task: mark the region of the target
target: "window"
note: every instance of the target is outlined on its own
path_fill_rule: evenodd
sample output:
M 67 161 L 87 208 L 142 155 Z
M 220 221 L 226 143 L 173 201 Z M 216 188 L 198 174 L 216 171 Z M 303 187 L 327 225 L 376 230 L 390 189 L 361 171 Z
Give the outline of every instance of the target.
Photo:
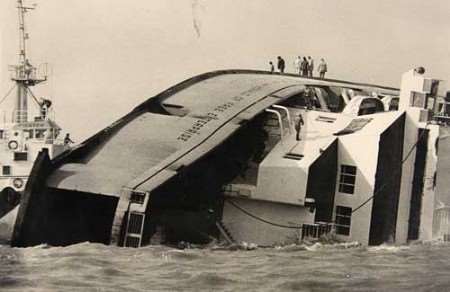
M 5 165 L 2 167 L 2 171 L 3 175 L 11 175 L 11 166 Z
M 336 230 L 336 234 L 349 236 L 350 232 L 351 220 L 352 209 L 348 207 L 338 206 L 336 206 L 336 215 L 335 222 Z
M 373 98 L 366 98 L 361 102 L 359 110 L 358 115 L 365 115 L 372 114 L 378 112 L 383 112 L 384 110 L 384 106 L 380 99 Z
M 24 130 L 24 134 L 26 139 L 30 139 L 34 138 L 34 132 L 31 128 L 30 130 Z
M 389 111 L 393 111 L 398 110 L 399 106 L 399 98 L 392 98 L 390 102 L 389 103 Z
M 46 136 L 45 135 L 46 130 L 44 129 L 37 129 L 35 132 L 35 138 L 38 139 L 42 139 Z
M 341 165 L 341 169 L 339 183 L 339 192 L 343 193 L 352 194 L 354 193 L 354 191 L 356 175 L 357 170 L 355 166 L 343 165 Z
M 320 116 L 320 115 L 314 120 L 317 121 L 330 123 L 334 123 L 336 120 L 336 118 L 324 116 Z
M 281 105 L 290 108 L 306 108 L 307 106 L 303 91 L 290 97 L 281 103 L 279 104 Z
M 131 194 L 130 201 L 133 203 L 142 204 L 140 205 L 144 204 L 145 200 L 146 193 L 132 192 Z
M 27 154 L 29 153 L 25 152 L 14 152 L 14 161 L 27 161 L 28 156 Z
M 283 158 L 288 159 L 296 160 L 300 160 L 305 156 L 301 154 L 294 153 L 288 152 L 290 153 L 286 153 L 283 157 Z

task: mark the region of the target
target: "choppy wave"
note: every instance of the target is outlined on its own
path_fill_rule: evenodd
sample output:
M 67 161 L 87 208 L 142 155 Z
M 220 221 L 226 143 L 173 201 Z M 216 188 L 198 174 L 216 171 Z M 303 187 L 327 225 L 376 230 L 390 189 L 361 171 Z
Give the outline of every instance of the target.
M 258 248 L 233 247 L 211 246 L 207 248 L 192 248 L 181 250 L 163 246 L 154 246 L 137 249 L 123 248 L 98 244 L 83 243 L 67 247 L 52 247 L 44 245 L 28 248 L 12 248 L 0 245 L 0 291 L 218 291 L 405 291 L 413 289 L 417 291 L 450 291 L 450 243 L 436 241 L 407 246 L 395 246 L 363 247 L 356 243 L 347 243 L 294 245 L 272 248 Z

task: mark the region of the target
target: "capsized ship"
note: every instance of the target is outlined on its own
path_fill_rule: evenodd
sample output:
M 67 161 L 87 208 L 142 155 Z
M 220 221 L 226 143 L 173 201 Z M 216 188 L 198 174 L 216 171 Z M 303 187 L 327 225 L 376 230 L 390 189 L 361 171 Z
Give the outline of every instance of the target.
M 48 155 L 52 158 L 67 149 L 62 140 L 58 139 L 61 129 L 55 122 L 53 118 L 54 114 L 50 99 L 44 98 L 38 99 L 31 90 L 31 88 L 47 80 L 47 70 L 45 65 L 40 66 L 40 70 L 31 64 L 28 58 L 26 50 L 26 43 L 29 37 L 25 23 L 25 13 L 35 7 L 26 7 L 22 1 L 18 0 L 17 5 L 19 12 L 19 28 L 20 36 L 19 61 L 17 65 L 10 66 L 11 76 L 14 85 L 0 102 L 4 102 L 15 90 L 15 108 L 11 110 L 3 108 L 0 126 L 0 162 L 1 166 L 0 181 L 0 239 L 7 239 L 11 237 L 12 228 L 19 203 L 34 162 L 39 152 L 44 148 L 48 150 Z M 28 108 L 29 97 L 37 104 L 35 114 Z
M 436 172 L 438 126 L 430 122 L 438 81 L 427 78 L 413 70 L 403 75 L 401 89 L 333 80 L 323 80 L 248 70 L 227 70 L 207 73 L 187 80 L 146 101 L 122 118 L 73 149 L 51 160 L 46 150 L 40 154 L 33 168 L 17 218 L 12 242 L 14 246 L 27 246 L 40 244 L 65 245 L 86 241 L 135 247 L 151 244 L 187 242 L 207 243 L 218 238 L 231 242 L 250 242 L 265 246 L 297 242 L 303 239 L 331 234 L 341 240 L 373 245 L 389 242 L 401 243 L 430 237 L 434 207 L 434 183 Z

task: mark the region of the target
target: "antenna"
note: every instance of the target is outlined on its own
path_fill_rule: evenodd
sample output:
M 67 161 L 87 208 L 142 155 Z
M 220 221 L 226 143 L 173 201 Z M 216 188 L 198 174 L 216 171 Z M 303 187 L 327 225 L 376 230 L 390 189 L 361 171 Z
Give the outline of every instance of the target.
M 36 69 L 29 61 L 27 57 L 27 40 L 29 39 L 29 35 L 26 29 L 25 14 L 31 10 L 33 10 L 37 7 L 37 3 L 30 6 L 25 6 L 23 0 L 17 0 L 17 5 L 19 21 L 19 62 L 14 68 L 15 73 L 12 79 L 17 85 L 17 99 L 15 113 L 15 122 L 20 123 L 27 122 L 28 118 L 27 112 L 28 108 L 27 101 L 27 96 L 31 86 L 33 86 L 41 82 L 46 81 L 46 76 L 40 78 L 36 76 Z
M 24 6 L 23 0 L 18 0 L 18 4 L 19 22 L 20 42 L 19 47 L 19 63 L 23 65 L 25 64 L 26 58 L 26 42 L 28 38 L 29 40 L 29 35 L 26 30 L 25 17 L 25 13 L 26 13 L 30 10 L 34 10 L 37 6 L 36 2 L 31 6 L 33 7 L 28 6 Z

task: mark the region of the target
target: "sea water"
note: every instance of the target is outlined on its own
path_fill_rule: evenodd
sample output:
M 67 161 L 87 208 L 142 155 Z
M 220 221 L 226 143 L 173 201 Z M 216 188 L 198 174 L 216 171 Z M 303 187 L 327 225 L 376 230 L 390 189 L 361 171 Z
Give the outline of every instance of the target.
M 395 246 L 363 247 L 356 244 L 327 244 L 296 245 L 274 248 L 242 248 L 232 249 L 212 247 L 206 248 L 192 248 L 183 250 L 162 246 L 154 246 L 135 249 L 84 243 L 66 247 L 49 247 L 44 245 L 30 248 L 13 248 L 6 246 L 0 246 L 0 291 L 212 291 L 413 291 L 450 291 L 450 243 L 436 241 L 406 246 Z

